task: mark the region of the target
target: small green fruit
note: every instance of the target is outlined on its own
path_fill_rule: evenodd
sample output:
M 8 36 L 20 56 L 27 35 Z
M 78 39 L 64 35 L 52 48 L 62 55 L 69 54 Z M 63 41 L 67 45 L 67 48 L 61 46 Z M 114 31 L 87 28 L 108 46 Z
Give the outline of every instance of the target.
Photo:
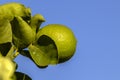
M 63 25 L 59 24 L 50 24 L 40 29 L 37 34 L 37 36 L 36 40 L 37 38 L 36 42 L 37 42 L 39 46 L 42 46 L 38 43 L 40 38 L 40 37 L 44 35 L 49 37 L 50 38 L 54 41 L 57 48 L 58 54 L 58 61 L 59 63 L 64 62 L 68 60 L 74 55 L 76 48 L 77 41 L 75 36 L 71 29 L 70 29 L 67 27 Z

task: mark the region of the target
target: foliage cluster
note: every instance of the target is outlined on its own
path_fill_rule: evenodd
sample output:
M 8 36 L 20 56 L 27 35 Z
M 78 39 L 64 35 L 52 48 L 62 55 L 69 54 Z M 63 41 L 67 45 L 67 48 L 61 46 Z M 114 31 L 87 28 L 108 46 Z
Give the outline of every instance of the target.
M 40 28 L 40 25 L 45 21 L 44 17 L 40 14 L 37 14 L 33 16 L 31 16 L 31 10 L 30 8 L 26 8 L 23 4 L 17 3 L 9 3 L 1 5 L 0 6 L 0 80 L 30 80 L 32 79 L 28 76 L 20 72 L 16 72 L 17 63 L 14 62 L 14 59 L 20 54 L 25 56 L 31 59 L 37 66 L 41 68 L 45 68 L 49 65 L 54 65 L 65 62 L 66 61 L 70 59 L 73 55 L 75 51 L 76 47 L 76 39 L 72 31 L 67 27 L 63 25 L 59 24 L 51 24 L 47 25 L 42 28 Z

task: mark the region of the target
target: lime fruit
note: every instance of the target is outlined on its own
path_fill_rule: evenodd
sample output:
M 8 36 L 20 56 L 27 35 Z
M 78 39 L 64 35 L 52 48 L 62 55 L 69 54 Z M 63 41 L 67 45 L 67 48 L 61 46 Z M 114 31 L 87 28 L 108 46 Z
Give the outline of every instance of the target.
M 58 57 L 57 55 L 58 61 L 58 63 L 61 63 L 66 61 L 70 59 L 74 54 L 76 49 L 77 41 L 75 36 L 71 29 L 64 25 L 58 24 L 51 24 L 47 25 L 42 28 L 38 31 L 36 39 L 37 41 L 35 42 L 39 42 L 39 38 L 42 36 L 46 36 L 50 38 L 54 41 L 55 45 L 56 45 L 57 51 Z

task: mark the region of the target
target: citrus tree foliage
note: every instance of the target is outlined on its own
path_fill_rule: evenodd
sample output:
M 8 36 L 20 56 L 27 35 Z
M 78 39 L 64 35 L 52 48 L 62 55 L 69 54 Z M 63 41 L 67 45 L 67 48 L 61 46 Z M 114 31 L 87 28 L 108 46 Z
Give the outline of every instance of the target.
M 77 42 L 73 32 L 69 28 L 64 25 L 60 24 L 49 24 L 45 26 L 42 28 L 39 26 L 45 21 L 44 17 L 40 14 L 36 14 L 33 16 L 31 16 L 31 9 L 26 7 L 22 4 L 18 3 L 8 3 L 6 4 L 0 5 L 0 80 L 31 80 L 31 78 L 27 75 L 21 72 L 16 72 L 17 63 L 14 62 L 14 59 L 20 54 L 25 56 L 32 60 L 37 66 L 41 68 L 45 68 L 49 66 L 50 65 L 55 65 L 67 61 L 74 55 L 76 48 L 76 46 Z

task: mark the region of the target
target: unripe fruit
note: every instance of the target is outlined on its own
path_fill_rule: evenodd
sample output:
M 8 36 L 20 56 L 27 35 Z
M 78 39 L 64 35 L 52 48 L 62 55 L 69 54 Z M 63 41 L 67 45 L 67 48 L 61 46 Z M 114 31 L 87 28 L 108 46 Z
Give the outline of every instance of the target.
M 75 35 L 74 37 L 74 32 L 73 34 L 72 30 L 65 26 L 60 24 L 50 24 L 46 26 L 45 27 L 41 28 L 37 34 L 37 42 L 40 42 L 39 41 L 39 38 L 44 35 L 49 37 L 50 38 L 54 41 L 57 48 L 58 54 L 58 61 L 59 63 L 64 62 L 68 60 L 74 55 L 76 48 L 77 41 Z M 41 45 L 38 43 L 39 46 Z

